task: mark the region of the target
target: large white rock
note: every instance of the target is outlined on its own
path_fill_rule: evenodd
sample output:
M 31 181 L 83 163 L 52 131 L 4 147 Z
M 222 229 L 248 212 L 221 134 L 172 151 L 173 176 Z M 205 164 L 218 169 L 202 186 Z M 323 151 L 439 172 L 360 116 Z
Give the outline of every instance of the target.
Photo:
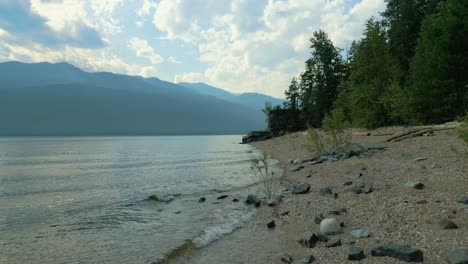
M 322 220 L 320 224 L 320 233 L 326 235 L 332 235 L 337 234 L 341 232 L 341 227 L 338 221 L 334 218 L 327 218 L 323 220 Z

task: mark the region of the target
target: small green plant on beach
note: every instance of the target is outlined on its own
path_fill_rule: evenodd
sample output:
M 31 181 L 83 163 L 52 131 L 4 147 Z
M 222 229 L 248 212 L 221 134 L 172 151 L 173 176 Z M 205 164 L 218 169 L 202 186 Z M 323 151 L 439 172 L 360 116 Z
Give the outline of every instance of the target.
M 462 125 L 457 129 L 457 133 L 460 139 L 461 138 L 467 145 L 468 143 L 468 114 L 463 118 L 462 123 Z
M 262 192 L 268 197 L 266 198 L 271 198 L 278 191 L 279 187 L 279 182 L 276 176 L 274 170 L 273 172 L 269 166 L 267 153 L 266 155 L 265 152 L 261 158 L 252 160 L 250 168 L 254 174 L 254 181 L 259 183 L 259 187 L 260 187 Z
M 338 110 L 334 110 L 331 114 L 325 117 L 322 124 L 323 128 L 323 132 L 313 128 L 308 129 L 307 133 L 308 143 L 306 146 L 309 151 L 318 155 L 324 154 L 332 150 L 340 151 L 344 151 L 348 148 L 351 143 L 351 135 L 347 128 L 351 127 L 349 122 L 347 121 L 343 112 Z

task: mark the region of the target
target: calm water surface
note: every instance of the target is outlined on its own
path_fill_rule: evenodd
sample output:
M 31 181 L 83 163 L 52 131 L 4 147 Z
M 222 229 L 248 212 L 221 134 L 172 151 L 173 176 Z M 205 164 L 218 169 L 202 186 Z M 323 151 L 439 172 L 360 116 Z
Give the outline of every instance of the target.
M 241 136 L 162 136 L 148 137 L 0 138 L 0 263 L 148 263 L 159 260 L 186 241 L 197 241 L 204 245 L 221 236 L 227 230 L 219 231 L 219 227 L 231 228 L 239 223 L 239 219 L 245 219 L 249 213 L 243 204 L 231 202 L 233 198 L 242 198 L 248 191 L 248 187 L 253 181 L 249 166 L 250 160 L 260 153 L 249 145 L 240 145 Z M 159 195 L 177 195 L 176 199 L 168 204 L 145 200 L 151 194 Z M 223 200 L 216 200 L 221 191 L 230 196 Z M 201 196 L 207 197 L 206 203 L 197 203 Z

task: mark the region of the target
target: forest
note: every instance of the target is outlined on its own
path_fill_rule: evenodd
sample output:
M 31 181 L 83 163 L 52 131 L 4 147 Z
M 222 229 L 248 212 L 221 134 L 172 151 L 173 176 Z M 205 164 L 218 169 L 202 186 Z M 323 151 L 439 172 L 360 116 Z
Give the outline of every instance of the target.
M 285 92 L 286 101 L 282 108 L 293 110 L 298 115 L 297 120 L 308 127 L 321 127 L 326 120 L 355 127 L 372 128 L 393 125 L 414 125 L 443 123 L 461 118 L 468 112 L 468 72 L 467 68 L 468 50 L 468 0 L 386 0 L 388 6 L 379 19 L 372 17 L 367 20 L 361 39 L 352 43 L 348 50 L 343 50 L 335 46 L 325 31 L 317 30 L 310 39 L 310 57 L 305 63 L 305 70 L 292 80 Z

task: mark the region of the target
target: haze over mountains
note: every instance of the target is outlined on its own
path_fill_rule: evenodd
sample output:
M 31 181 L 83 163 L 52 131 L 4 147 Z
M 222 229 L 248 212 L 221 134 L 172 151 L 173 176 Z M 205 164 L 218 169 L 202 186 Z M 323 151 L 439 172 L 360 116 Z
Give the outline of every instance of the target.
M 155 135 L 240 134 L 265 128 L 265 116 L 260 110 L 268 100 L 274 105 L 280 104 L 282 100 L 259 94 L 247 94 L 236 95 L 202 83 L 192 84 L 186 83 L 179 85 L 154 78 L 147 78 L 109 73 L 105 72 L 93 73 L 86 72 L 68 63 L 40 63 L 30 64 L 18 62 L 0 63 L 0 135 L 7 136 L 78 135 Z

